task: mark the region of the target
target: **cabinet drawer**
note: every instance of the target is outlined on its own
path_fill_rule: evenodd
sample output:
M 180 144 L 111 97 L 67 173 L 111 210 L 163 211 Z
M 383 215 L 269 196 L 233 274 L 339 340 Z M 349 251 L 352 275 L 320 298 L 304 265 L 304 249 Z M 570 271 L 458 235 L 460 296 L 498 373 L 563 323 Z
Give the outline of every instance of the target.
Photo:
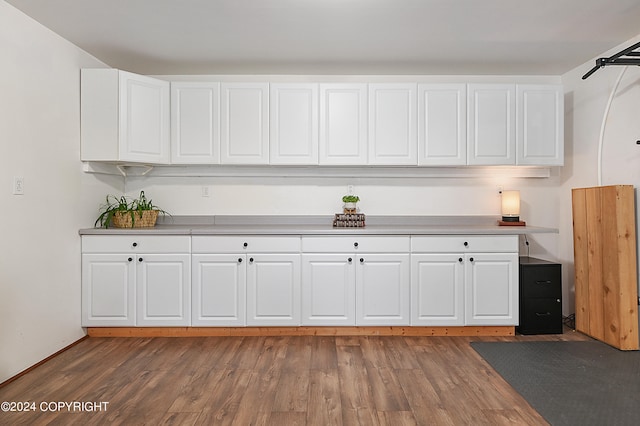
M 551 298 L 530 298 L 523 301 L 520 317 L 520 325 L 517 330 L 522 334 L 557 334 L 562 333 L 562 314 L 561 299 Z
M 436 252 L 440 253 L 451 252 L 457 253 L 468 252 L 518 252 L 518 235 L 493 236 L 478 235 L 476 236 L 421 236 L 411 238 L 411 252 Z
M 177 236 L 123 235 L 93 235 L 93 236 L 82 236 L 82 253 L 190 253 L 190 236 Z
M 410 237 L 406 236 L 391 236 L 387 237 L 383 236 L 328 236 L 324 237 L 302 237 L 302 251 L 305 252 L 349 253 L 353 252 L 382 253 L 405 253 L 410 251 Z
M 520 282 L 521 288 L 521 297 L 560 298 L 562 294 L 561 275 L 561 264 L 552 265 L 521 266 Z
M 262 236 L 193 236 L 192 247 L 193 253 L 234 253 L 249 252 L 253 253 L 260 252 L 268 253 L 271 252 L 300 252 L 300 237 L 284 237 Z

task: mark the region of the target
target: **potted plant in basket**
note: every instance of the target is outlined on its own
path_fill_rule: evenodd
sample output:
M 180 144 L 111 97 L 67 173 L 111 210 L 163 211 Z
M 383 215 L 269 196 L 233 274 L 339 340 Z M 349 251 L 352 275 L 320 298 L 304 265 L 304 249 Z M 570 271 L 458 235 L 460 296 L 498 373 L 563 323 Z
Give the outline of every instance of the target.
M 100 208 L 100 214 L 93 226 L 108 228 L 112 226 L 120 228 L 154 227 L 159 214 L 164 215 L 168 213 L 152 203 L 152 200 L 148 200 L 142 190 L 137 199 L 132 199 L 125 196 L 117 197 L 113 195 L 107 195 L 105 202 Z
M 346 195 L 342 197 L 342 200 L 344 204 L 343 209 L 344 207 L 344 213 L 347 214 L 356 213 L 357 209 L 357 202 L 361 200 L 360 199 L 357 195 Z

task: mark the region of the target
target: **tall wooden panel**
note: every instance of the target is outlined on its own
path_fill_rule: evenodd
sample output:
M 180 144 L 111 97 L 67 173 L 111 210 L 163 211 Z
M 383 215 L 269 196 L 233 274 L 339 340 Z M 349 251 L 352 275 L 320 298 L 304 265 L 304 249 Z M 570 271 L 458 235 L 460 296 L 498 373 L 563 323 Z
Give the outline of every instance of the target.
M 638 323 L 638 303 L 634 189 L 632 185 L 612 186 L 572 189 L 574 242 L 576 312 L 576 329 L 621 350 L 639 350 Z

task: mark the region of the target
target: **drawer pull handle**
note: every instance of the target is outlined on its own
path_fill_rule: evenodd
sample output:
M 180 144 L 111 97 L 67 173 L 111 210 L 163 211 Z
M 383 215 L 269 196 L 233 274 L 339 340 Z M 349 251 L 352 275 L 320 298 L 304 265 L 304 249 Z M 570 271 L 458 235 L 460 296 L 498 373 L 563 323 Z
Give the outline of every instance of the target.
M 137 247 L 138 243 L 137 242 L 133 242 L 132 246 L 135 247 Z
M 143 260 L 143 258 L 141 257 L 137 260 L 140 262 L 144 261 Z
M 542 285 L 545 284 L 552 284 L 552 281 L 548 280 L 539 280 L 541 281 L 536 281 L 536 284 Z
M 133 260 L 130 256 L 128 259 L 129 263 L 130 262 Z
M 458 260 L 461 264 L 463 262 L 463 258 L 460 257 Z
M 354 242 L 354 246 L 356 249 L 359 245 L 358 242 Z
M 248 243 L 246 242 L 244 242 L 243 245 L 244 248 L 247 248 L 248 247 Z
M 359 259 L 360 263 L 364 263 L 364 258 L 361 258 Z
M 470 246 L 469 245 L 469 244 L 466 240 L 464 243 L 465 248 L 466 247 Z
M 551 313 L 549 312 L 544 313 L 540 313 L 536 312 L 536 316 L 540 317 L 551 316 Z
M 468 260 L 470 260 L 470 262 L 474 262 L 474 258 L 472 257 Z
M 348 262 L 351 263 L 352 263 L 352 258 L 350 258 L 352 257 L 348 258 Z
M 242 258 L 238 258 L 238 263 L 242 263 L 243 259 Z
M 253 263 L 254 262 L 254 258 L 252 256 L 249 260 L 250 263 Z

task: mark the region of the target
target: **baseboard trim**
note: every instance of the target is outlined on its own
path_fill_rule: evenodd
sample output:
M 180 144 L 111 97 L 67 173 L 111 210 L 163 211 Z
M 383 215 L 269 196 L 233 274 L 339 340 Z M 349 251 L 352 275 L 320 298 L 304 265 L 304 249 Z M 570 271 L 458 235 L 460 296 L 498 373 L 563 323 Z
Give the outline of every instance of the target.
M 478 326 L 456 327 L 420 327 L 398 326 L 385 326 L 383 327 L 93 327 L 87 328 L 88 336 L 93 337 L 203 337 L 226 336 L 304 336 L 308 335 L 323 336 L 515 336 L 515 326 Z
M 0 384 L 0 388 L 14 381 L 38 367 L 62 353 L 90 337 L 89 335 L 86 335 L 81 338 L 75 341 L 42 360 L 6 380 Z

